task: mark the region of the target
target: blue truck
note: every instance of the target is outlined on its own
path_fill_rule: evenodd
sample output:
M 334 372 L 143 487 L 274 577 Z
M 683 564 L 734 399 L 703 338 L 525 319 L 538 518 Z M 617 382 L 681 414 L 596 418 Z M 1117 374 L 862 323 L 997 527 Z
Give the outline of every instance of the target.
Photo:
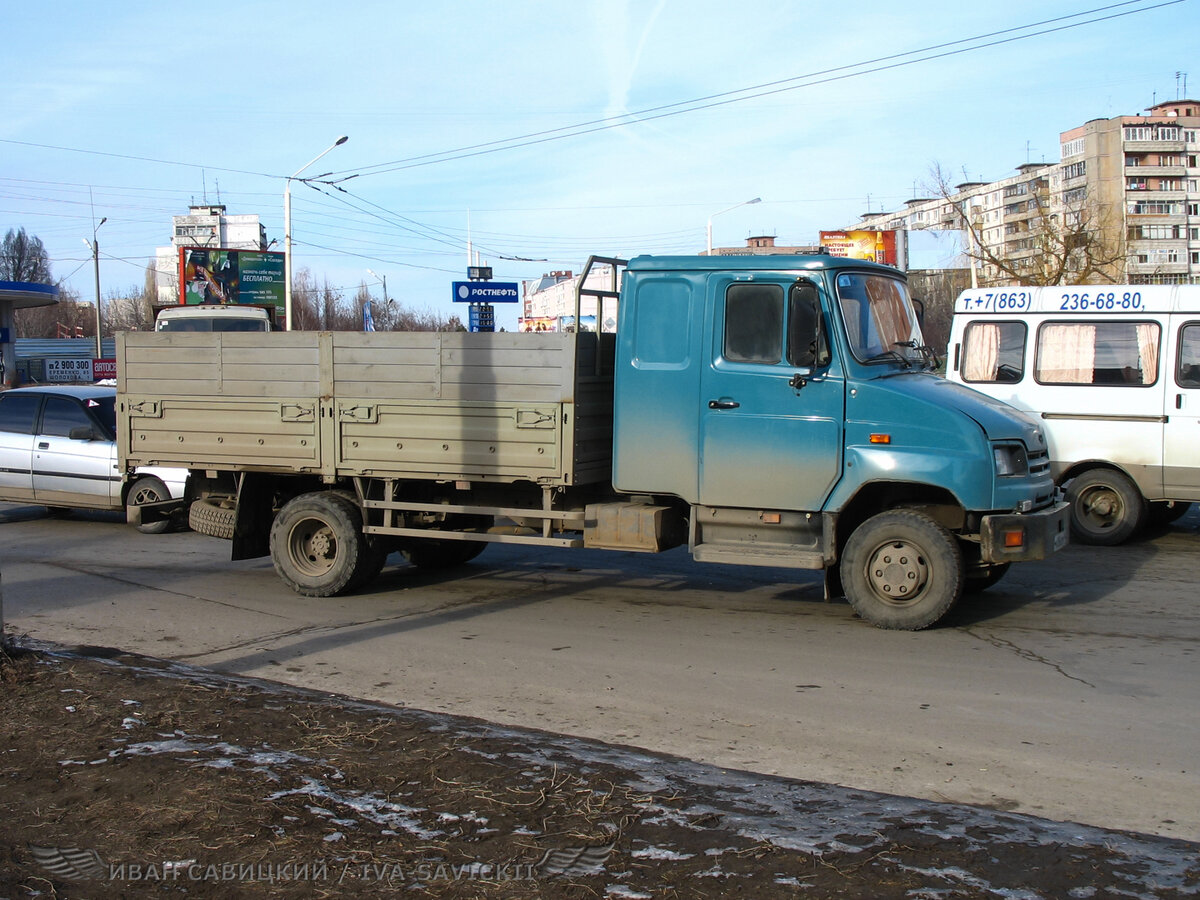
M 845 597 L 862 620 L 883 628 L 918 629 L 937 623 L 964 593 L 994 585 L 1013 562 L 1047 558 L 1067 543 L 1067 511 L 1051 476 L 1045 436 L 1035 422 L 1009 406 L 938 376 L 903 274 L 885 265 L 824 255 L 591 258 L 579 282 L 575 322 L 584 295 L 617 306 L 617 332 L 508 334 L 299 332 L 260 334 L 124 334 L 118 339 L 118 405 L 121 466 L 172 466 L 190 469 L 186 497 L 130 510 L 135 523 L 170 514 L 184 503 L 193 529 L 232 541 L 233 559 L 270 555 L 282 580 L 302 595 L 327 596 L 357 590 L 375 578 L 394 552 L 421 568 L 450 568 L 469 562 L 492 542 L 659 553 L 684 544 L 699 562 L 823 570 L 828 597 Z M 607 272 L 601 288 L 590 275 Z

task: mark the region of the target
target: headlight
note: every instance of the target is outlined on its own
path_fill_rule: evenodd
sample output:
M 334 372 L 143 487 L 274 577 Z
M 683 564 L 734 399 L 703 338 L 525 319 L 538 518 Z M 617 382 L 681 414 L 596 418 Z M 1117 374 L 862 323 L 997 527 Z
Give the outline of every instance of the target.
M 1028 475 L 1028 461 L 1025 449 L 1021 444 L 995 444 L 994 449 L 994 454 L 996 474 L 1001 477 L 1022 476 Z

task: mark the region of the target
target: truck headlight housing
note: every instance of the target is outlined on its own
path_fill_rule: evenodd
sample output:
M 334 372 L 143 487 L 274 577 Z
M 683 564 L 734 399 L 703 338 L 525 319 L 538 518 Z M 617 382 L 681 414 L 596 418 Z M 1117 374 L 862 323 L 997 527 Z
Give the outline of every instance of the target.
M 1027 455 L 1023 445 L 1007 443 L 993 445 L 996 475 L 1002 477 L 1027 476 L 1029 472 Z

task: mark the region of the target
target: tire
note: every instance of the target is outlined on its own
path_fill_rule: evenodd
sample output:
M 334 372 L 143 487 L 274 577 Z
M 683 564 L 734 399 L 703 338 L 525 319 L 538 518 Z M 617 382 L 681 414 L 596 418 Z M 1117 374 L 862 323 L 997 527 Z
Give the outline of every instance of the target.
M 981 566 L 966 573 L 964 591 L 970 593 L 976 593 L 984 591 L 999 582 L 1010 569 L 1011 563 L 1001 563 Z
M 851 535 L 843 551 L 840 572 L 848 601 L 859 616 L 876 627 L 899 630 L 918 630 L 931 626 L 942 618 L 962 596 L 965 580 L 963 556 L 957 541 L 945 528 L 922 512 L 898 509 L 877 514 L 860 525 Z
M 415 567 L 434 570 L 452 568 L 467 563 L 481 554 L 487 548 L 487 542 L 464 540 L 441 540 L 430 538 L 407 541 L 402 545 L 401 550 L 407 561 Z M 493 525 L 493 519 L 485 516 L 448 517 L 446 524 L 447 529 L 485 531 Z
M 366 570 L 360 510 L 349 500 L 336 492 L 319 492 L 300 495 L 287 502 L 272 523 L 270 535 L 270 552 L 277 572 L 282 580 L 298 594 L 313 597 L 334 596 L 352 589 Z
M 347 587 L 347 591 L 355 591 L 370 584 L 382 572 L 392 548 L 387 542 L 374 535 L 361 535 L 362 546 L 360 551 L 359 564 Z
M 236 499 L 224 497 L 207 497 L 191 503 L 188 513 L 188 526 L 195 532 L 222 539 L 231 540 L 234 535 L 236 520 Z
M 1153 502 L 1148 505 L 1148 524 L 1157 527 L 1164 527 L 1179 519 L 1189 511 L 1192 505 L 1190 502 Z
M 131 486 L 126 497 L 126 507 L 172 499 L 166 486 L 159 478 L 152 476 L 145 476 L 135 481 Z M 157 521 L 137 525 L 138 530 L 142 533 L 149 534 L 161 534 L 170 530 L 172 526 L 172 520 L 167 518 Z
M 1068 485 L 1066 495 L 1069 502 L 1072 537 L 1082 543 L 1103 546 L 1111 546 L 1123 543 L 1141 530 L 1147 519 L 1147 503 L 1133 482 L 1121 472 L 1109 469 L 1092 469 L 1077 476 Z

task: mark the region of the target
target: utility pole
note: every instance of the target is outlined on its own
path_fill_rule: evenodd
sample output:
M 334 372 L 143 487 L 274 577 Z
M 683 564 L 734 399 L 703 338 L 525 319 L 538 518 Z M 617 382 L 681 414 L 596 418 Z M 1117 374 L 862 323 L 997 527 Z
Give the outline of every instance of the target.
M 93 230 L 93 238 L 91 242 L 84 238 L 84 243 L 89 246 L 92 252 L 94 265 L 95 293 L 95 327 L 96 359 L 103 358 L 102 343 L 101 293 L 99 267 L 99 255 L 97 233 L 99 228 L 108 220 L 104 217 L 95 226 Z

